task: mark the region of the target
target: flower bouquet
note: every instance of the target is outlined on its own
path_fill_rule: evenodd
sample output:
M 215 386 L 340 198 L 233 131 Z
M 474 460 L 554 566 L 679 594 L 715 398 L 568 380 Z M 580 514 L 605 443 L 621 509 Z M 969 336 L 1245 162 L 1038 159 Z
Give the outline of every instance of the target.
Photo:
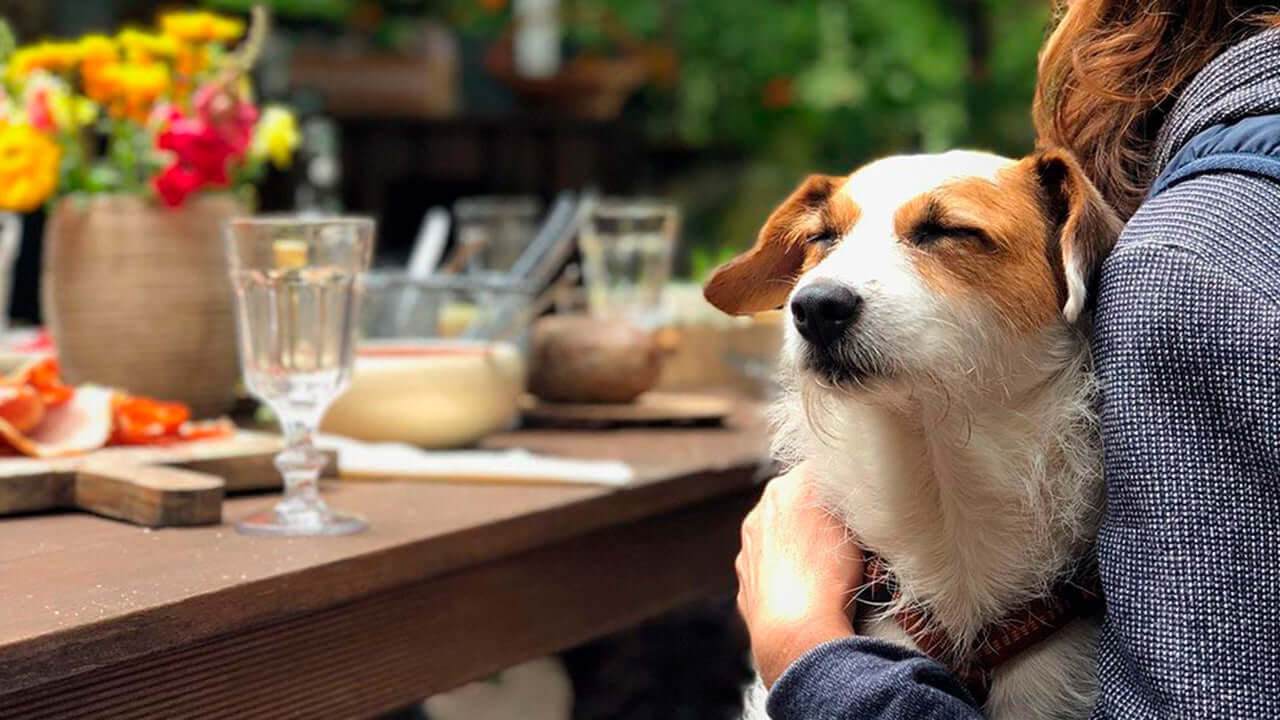
M 221 228 L 227 218 L 248 211 L 254 182 L 268 166 L 287 167 L 299 139 L 294 115 L 283 106 L 258 106 L 248 76 L 263 44 L 268 24 L 265 12 L 256 8 L 251 21 L 190 10 L 161 14 L 155 29 L 127 28 L 113 35 L 94 34 L 72 41 L 44 41 L 17 48 L 0 36 L 0 209 L 24 212 L 47 206 L 41 288 L 43 313 L 68 381 L 133 388 L 147 395 L 184 401 L 200 416 L 222 412 L 232 404 L 239 375 Z
M 247 40 L 244 21 L 203 12 L 190 11 L 161 14 L 157 30 L 127 28 L 112 36 L 92 34 L 75 41 L 45 41 L 14 49 L 0 39 L 3 83 L 0 87 L 0 209 L 27 212 L 54 198 L 73 193 L 152 193 L 167 206 L 178 207 L 196 191 L 251 187 L 268 162 L 286 169 L 299 139 L 294 115 L 284 106 L 270 105 L 262 109 L 254 102 L 248 76 L 266 31 L 266 15 L 260 13 Z

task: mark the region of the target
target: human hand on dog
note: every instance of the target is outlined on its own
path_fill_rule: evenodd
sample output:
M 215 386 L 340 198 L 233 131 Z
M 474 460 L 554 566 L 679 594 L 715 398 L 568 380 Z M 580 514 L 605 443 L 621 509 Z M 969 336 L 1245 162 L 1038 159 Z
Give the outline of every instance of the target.
M 755 663 L 766 686 L 770 687 L 794 660 L 824 642 L 853 635 L 853 628 L 846 607 L 855 588 L 862 583 L 863 565 L 861 552 L 848 536 L 845 526 L 821 507 L 804 463 L 769 482 L 759 503 L 746 517 L 741 530 L 742 548 L 735 562 L 739 584 L 737 603 L 749 631 Z

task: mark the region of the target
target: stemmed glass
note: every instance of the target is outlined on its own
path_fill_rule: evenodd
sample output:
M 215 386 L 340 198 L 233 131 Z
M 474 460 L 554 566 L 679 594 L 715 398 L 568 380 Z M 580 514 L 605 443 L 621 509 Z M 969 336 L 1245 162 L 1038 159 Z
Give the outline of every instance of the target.
M 248 390 L 273 409 L 285 434 L 285 448 L 274 461 L 284 478 L 285 497 L 272 508 L 252 515 L 235 525 L 241 533 L 265 535 L 341 535 L 367 529 L 367 522 L 358 516 L 329 509 L 318 493 L 318 479 L 327 457 L 313 446 L 313 434 L 325 410 L 349 384 L 365 274 L 371 259 L 374 237 L 374 221 L 364 218 L 253 217 L 230 220 L 225 231 L 231 281 L 234 287 L 240 356 Z

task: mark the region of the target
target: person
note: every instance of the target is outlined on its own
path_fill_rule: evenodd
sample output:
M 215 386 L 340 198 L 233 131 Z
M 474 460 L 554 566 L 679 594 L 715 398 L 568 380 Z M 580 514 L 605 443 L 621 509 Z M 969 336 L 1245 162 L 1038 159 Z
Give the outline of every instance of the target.
M 1106 604 L 1099 651 L 1099 692 L 1092 718 L 1278 718 L 1280 709 L 1280 16 L 1271 4 L 1232 0 L 1071 0 L 1057 10 L 1058 22 L 1041 53 L 1034 117 L 1041 144 L 1068 148 L 1128 224 L 1099 275 L 1093 337 L 1108 501 L 1096 549 Z M 860 552 L 831 552 L 844 541 L 844 530 L 816 504 L 803 465 L 771 483 L 743 526 L 739 602 L 762 677 L 771 688 L 767 707 L 773 720 L 979 718 L 979 711 L 941 665 L 904 647 L 855 635 L 844 608 L 861 579 Z

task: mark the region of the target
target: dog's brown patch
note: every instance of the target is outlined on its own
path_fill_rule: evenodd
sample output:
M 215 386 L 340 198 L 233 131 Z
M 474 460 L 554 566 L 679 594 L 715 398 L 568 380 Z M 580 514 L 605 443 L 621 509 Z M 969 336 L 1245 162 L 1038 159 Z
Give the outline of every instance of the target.
M 861 213 L 858 207 L 841 189 L 848 178 L 828 175 L 811 175 L 770 215 L 752 248 L 716 270 L 704 286 L 704 296 L 716 307 L 729 314 L 747 314 L 778 308 L 784 303 L 799 276 L 819 262 L 827 253 L 835 242 L 852 228 Z
M 1060 292 L 1065 300 L 1065 313 L 1068 307 L 1073 315 L 1080 312 L 1086 299 L 1083 295 L 1101 266 L 1103 258 L 1110 252 L 1123 227 L 1123 223 L 1088 179 L 1076 160 L 1067 152 L 1052 148 L 1043 150 L 1022 163 L 1037 180 L 1050 225 L 1055 228 L 1049 249 L 1050 261 L 1060 281 Z M 1077 282 L 1068 282 L 1072 276 Z
M 904 203 L 895 214 L 895 232 L 905 245 L 923 281 L 936 293 L 946 295 L 981 293 L 988 297 L 1002 319 L 1017 331 L 1032 331 L 1056 321 L 1062 305 L 1057 269 L 1051 265 L 1047 251 L 1053 229 L 1046 213 L 1037 177 L 1031 164 L 1025 160 L 1000 172 L 994 182 L 981 177 L 953 181 Z

